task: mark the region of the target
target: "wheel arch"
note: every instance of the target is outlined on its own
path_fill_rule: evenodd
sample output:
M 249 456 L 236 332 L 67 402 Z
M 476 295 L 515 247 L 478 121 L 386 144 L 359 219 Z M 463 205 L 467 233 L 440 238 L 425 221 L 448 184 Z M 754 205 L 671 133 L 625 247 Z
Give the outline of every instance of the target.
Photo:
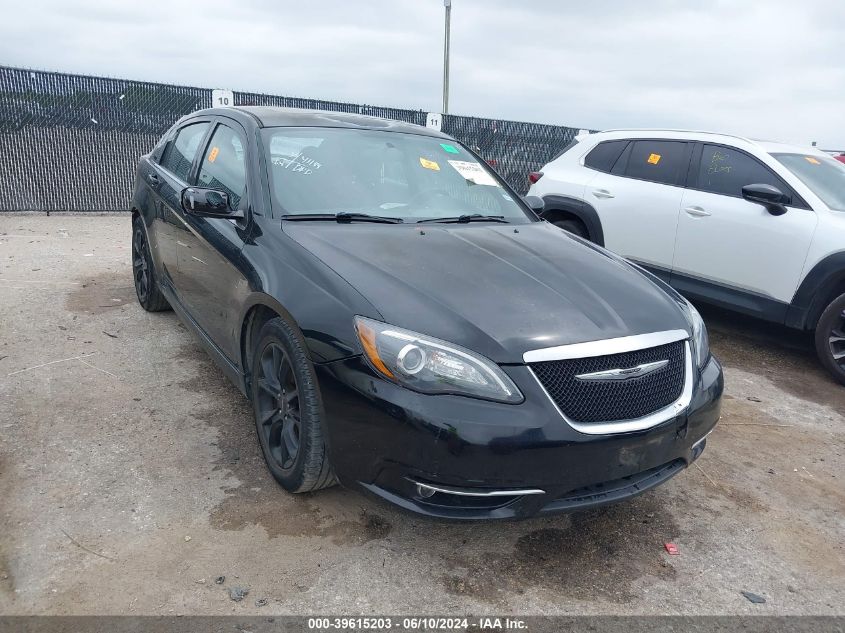
M 589 203 L 572 197 L 556 195 L 549 195 L 542 197 L 546 205 L 540 216 L 550 222 L 555 222 L 567 219 L 574 219 L 583 223 L 587 230 L 589 239 L 600 246 L 604 246 L 604 236 L 601 221 L 597 212 Z
M 241 319 L 239 348 L 240 352 L 240 363 L 247 386 L 247 393 L 250 393 L 250 385 L 253 350 L 257 341 L 258 334 L 265 323 L 274 318 L 281 318 L 287 321 L 302 337 L 302 333 L 294 317 L 272 296 L 257 292 L 246 304 Z M 305 344 L 306 351 L 312 361 L 309 347 Z
M 840 251 L 827 256 L 819 261 L 803 279 L 790 304 L 786 324 L 792 327 L 810 330 L 814 329 L 823 311 L 832 300 L 845 292 L 845 251 Z

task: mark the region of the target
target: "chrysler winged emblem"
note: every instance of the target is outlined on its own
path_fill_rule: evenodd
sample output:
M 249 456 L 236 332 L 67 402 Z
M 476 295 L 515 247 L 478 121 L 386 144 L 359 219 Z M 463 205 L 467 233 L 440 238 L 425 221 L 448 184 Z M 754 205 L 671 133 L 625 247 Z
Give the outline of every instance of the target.
M 669 360 L 661 360 L 659 361 L 645 363 L 632 367 L 623 369 L 618 368 L 577 375 L 574 378 L 584 381 L 618 381 L 641 377 L 662 369 L 668 364 Z

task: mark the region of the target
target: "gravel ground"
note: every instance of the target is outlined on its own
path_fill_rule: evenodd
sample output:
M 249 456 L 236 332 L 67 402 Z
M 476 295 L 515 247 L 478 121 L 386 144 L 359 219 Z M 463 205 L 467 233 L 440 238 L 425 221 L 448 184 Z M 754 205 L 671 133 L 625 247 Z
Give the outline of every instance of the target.
M 129 220 L 127 216 L 3 215 L 0 224 L 0 614 L 303 614 L 307 613 L 736 614 L 845 614 L 845 458 L 845 391 L 819 369 L 806 336 L 718 311 L 706 310 L 714 352 L 725 365 L 727 386 L 722 419 L 698 463 L 665 485 L 634 500 L 600 510 L 520 522 L 471 525 L 425 521 L 355 492 L 336 488 L 306 496 L 289 496 L 273 483 L 262 462 L 248 405 L 172 313 L 147 314 L 136 304 L 129 265 Z M 766 604 L 752 604 L 740 591 L 763 595 Z M 670 540 L 681 552 L 672 557 L 663 550 Z M 250 591 L 236 603 L 238 588 Z

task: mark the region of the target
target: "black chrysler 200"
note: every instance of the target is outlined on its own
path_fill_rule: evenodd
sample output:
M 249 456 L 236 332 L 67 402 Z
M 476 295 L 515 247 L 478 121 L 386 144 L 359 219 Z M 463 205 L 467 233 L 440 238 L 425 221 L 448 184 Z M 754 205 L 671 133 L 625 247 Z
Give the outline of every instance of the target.
M 635 265 L 536 218 L 537 199 L 522 199 L 468 148 L 445 134 L 412 125 L 358 115 L 246 107 L 199 111 L 180 120 L 140 162 L 132 203 L 134 280 L 140 304 L 149 311 L 173 308 L 227 375 L 252 402 L 260 445 L 272 475 L 288 492 L 310 492 L 335 483 L 363 489 L 407 509 L 436 517 L 470 519 L 521 517 L 575 509 L 625 499 L 668 480 L 702 454 L 706 437 L 718 420 L 723 383 L 721 367 L 709 351 L 706 330 L 696 310 L 673 290 Z

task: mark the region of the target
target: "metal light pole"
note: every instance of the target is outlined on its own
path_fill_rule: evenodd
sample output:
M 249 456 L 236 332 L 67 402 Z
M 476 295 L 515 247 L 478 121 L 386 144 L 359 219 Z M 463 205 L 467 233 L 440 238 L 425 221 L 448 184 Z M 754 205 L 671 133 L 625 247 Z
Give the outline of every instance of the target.
M 445 14 L 444 58 L 443 81 L 443 95 L 442 114 L 448 114 L 449 89 L 449 70 L 450 28 L 451 6 L 451 0 L 444 0 Z

